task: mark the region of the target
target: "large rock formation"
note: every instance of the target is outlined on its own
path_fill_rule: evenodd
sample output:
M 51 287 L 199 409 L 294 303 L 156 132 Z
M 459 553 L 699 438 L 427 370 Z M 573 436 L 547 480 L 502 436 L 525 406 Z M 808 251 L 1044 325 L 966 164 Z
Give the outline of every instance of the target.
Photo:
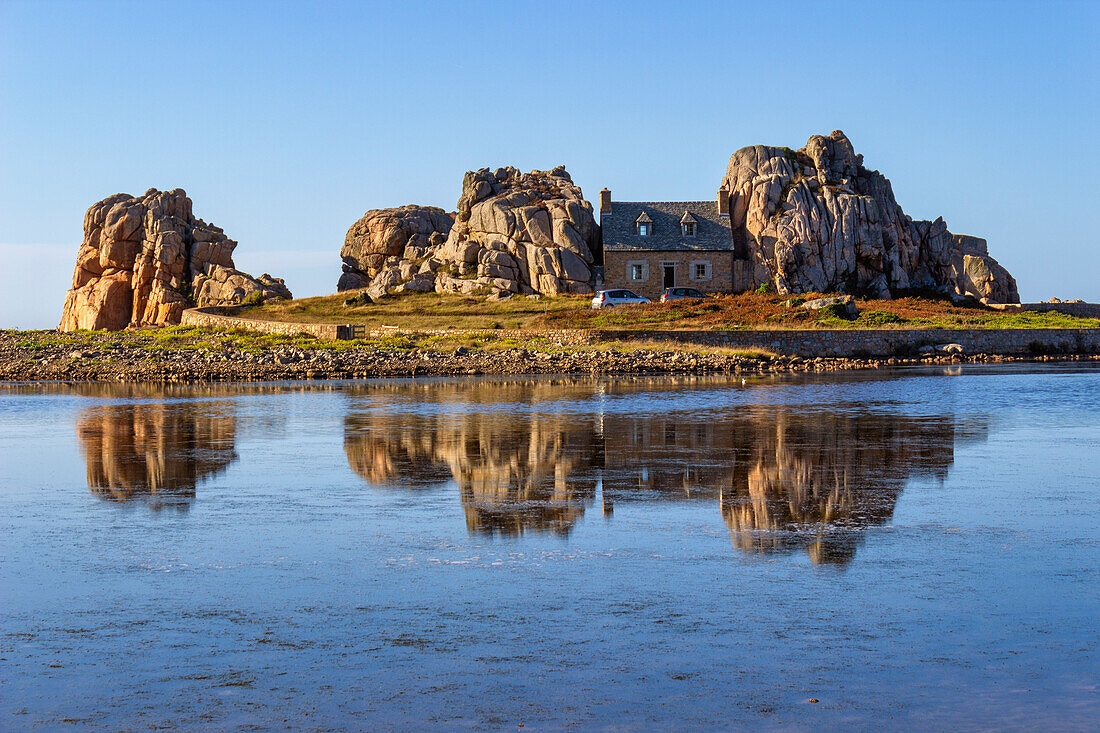
M 377 274 L 387 266 L 399 265 L 401 261 L 417 266 L 444 243 L 454 223 L 454 217 L 439 208 L 407 205 L 397 208 L 369 210 L 348 230 L 341 253 L 343 272 L 337 286 L 338 291 L 367 287 Z
M 72 288 L 67 293 L 60 326 L 61 330 L 92 329 L 118 330 L 130 325 L 179 323 L 183 309 L 197 305 L 233 304 L 292 297 L 282 281 L 265 274 L 258 279 L 235 269 L 231 255 L 237 243 L 227 238 L 222 229 L 193 216 L 192 203 L 183 190 L 161 191 L 152 188 L 139 197 L 118 193 L 91 206 L 84 217 L 84 238 L 78 253 Z
M 466 173 L 453 227 L 439 210 L 412 206 L 369 212 L 349 230 L 342 254 L 346 266 L 338 287 L 345 289 L 366 283 L 369 295 L 374 298 L 405 291 L 428 291 L 462 293 L 585 294 L 593 292 L 593 271 L 599 247 L 599 230 L 590 204 L 562 166 L 549 171 L 534 171 L 524 174 L 512 167 Z M 437 243 L 445 225 L 448 231 L 444 242 Z
M 931 221 L 913 221 L 897 204 L 889 181 L 880 172 L 867 169 L 844 133 L 835 130 L 829 137 L 814 135 L 801 150 L 752 145 L 732 155 L 722 185 L 730 194 L 731 221 L 737 250 L 753 263 L 752 284 L 773 283 L 780 293 L 840 291 L 883 298 L 914 292 L 938 291 L 995 302 L 1019 302 L 1015 280 L 987 253 L 984 240 L 951 234 L 941 218 Z

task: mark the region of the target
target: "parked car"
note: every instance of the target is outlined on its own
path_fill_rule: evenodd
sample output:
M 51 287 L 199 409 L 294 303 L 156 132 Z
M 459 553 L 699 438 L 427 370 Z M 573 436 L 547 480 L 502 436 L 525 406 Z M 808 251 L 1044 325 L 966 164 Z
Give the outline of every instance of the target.
M 664 290 L 660 298 L 660 302 L 665 302 L 673 300 L 695 298 L 701 299 L 708 297 L 705 293 L 695 288 L 683 287 L 672 287 Z
M 597 291 L 591 303 L 593 309 L 623 305 L 651 303 L 650 300 L 626 289 L 617 289 L 613 290 L 605 290 Z

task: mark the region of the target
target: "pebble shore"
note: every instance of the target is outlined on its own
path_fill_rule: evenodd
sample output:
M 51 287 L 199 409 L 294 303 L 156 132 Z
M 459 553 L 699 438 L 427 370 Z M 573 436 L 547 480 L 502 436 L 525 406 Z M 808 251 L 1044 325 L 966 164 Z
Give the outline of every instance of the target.
M 925 364 L 994 363 L 1024 361 L 1100 361 L 1100 355 L 1012 356 L 985 354 L 933 354 L 916 357 L 879 358 L 803 358 L 791 356 L 760 357 L 670 350 L 666 351 L 541 351 L 524 348 L 496 351 L 458 349 L 451 351 L 406 350 L 367 347 L 334 349 L 275 346 L 260 352 L 229 347 L 222 349 L 152 348 L 123 344 L 95 334 L 84 335 L 76 347 L 71 343 L 51 344 L 47 338 L 28 339 L 25 332 L 1 332 L 0 337 L 0 381 L 135 382 L 190 383 L 346 379 L 392 377 L 539 374 L 758 374 L 870 369 Z

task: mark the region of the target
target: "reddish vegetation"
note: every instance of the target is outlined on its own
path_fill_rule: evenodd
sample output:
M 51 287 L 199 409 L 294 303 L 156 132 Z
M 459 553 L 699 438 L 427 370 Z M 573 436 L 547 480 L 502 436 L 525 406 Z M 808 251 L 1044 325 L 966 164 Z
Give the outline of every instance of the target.
M 790 296 L 750 292 L 736 295 L 721 295 L 703 300 L 687 300 L 601 310 L 565 310 L 544 315 L 539 325 L 555 328 L 639 328 L 715 330 L 745 328 L 900 328 L 955 327 L 1037 327 L 1066 325 L 1053 321 L 1069 318 L 1058 314 L 1006 313 L 981 306 L 959 307 L 945 300 L 934 300 L 911 297 L 892 300 L 858 300 L 859 317 L 853 320 L 842 319 L 829 310 L 810 310 L 799 307 L 805 300 L 823 296 L 816 294 Z

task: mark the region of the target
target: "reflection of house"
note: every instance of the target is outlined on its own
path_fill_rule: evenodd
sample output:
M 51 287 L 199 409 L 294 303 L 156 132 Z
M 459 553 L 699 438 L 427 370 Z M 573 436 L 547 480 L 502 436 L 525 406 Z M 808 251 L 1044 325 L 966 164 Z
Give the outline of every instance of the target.
M 345 419 L 345 446 L 351 466 L 370 482 L 423 487 L 425 479 L 456 482 L 470 532 L 514 535 L 533 530 L 567 533 L 598 498 L 606 514 L 614 505 L 688 501 L 713 503 L 721 512 L 736 548 L 752 552 L 807 552 L 814 562 L 847 562 L 861 540 L 860 529 L 888 522 L 905 483 L 915 476 L 943 477 L 952 463 L 956 440 L 965 439 L 951 416 L 918 418 L 882 413 L 838 413 L 758 406 L 737 412 L 699 414 L 682 412 L 653 397 L 654 391 L 678 389 L 676 383 L 590 383 L 434 383 L 378 387 L 386 399 L 368 399 L 372 409 L 350 412 Z M 590 401 L 595 391 L 615 402 L 618 408 L 603 413 L 559 409 L 554 405 Z M 422 405 L 438 403 L 442 409 L 408 410 L 403 397 Z
M 728 192 L 722 189 L 713 201 L 655 202 L 612 202 L 610 190 L 604 188 L 600 194 L 600 221 L 603 240 L 604 264 L 604 288 L 627 288 L 652 299 L 658 298 L 665 287 L 689 286 L 708 292 L 732 292 L 744 289 L 744 273 L 748 272 L 748 261 L 735 252 L 728 208 L 729 200 Z

